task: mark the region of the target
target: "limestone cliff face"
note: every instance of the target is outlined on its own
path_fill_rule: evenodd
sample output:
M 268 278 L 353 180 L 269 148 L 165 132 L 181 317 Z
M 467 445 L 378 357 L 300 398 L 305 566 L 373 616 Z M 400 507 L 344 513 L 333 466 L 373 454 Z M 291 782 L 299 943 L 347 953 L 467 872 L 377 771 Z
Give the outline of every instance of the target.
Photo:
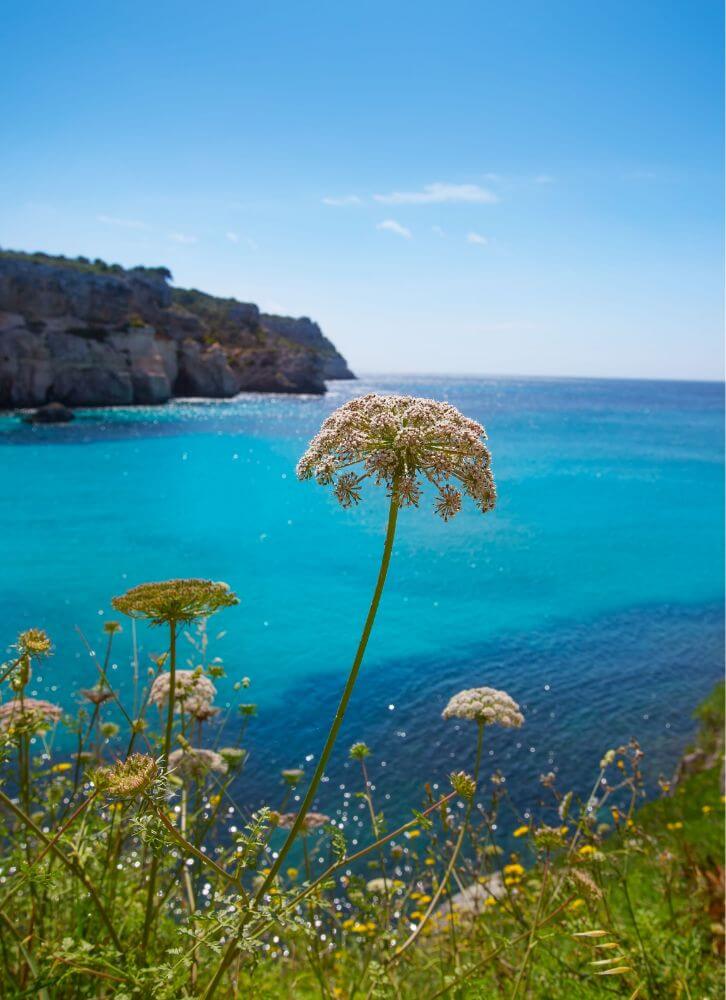
M 171 287 L 166 269 L 124 269 L 95 262 L 0 252 L 0 408 L 31 407 L 54 401 L 71 406 L 119 405 L 161 403 L 175 396 L 229 397 L 241 391 L 324 393 L 326 378 L 354 378 L 343 358 L 312 320 L 262 315 L 256 306 Z

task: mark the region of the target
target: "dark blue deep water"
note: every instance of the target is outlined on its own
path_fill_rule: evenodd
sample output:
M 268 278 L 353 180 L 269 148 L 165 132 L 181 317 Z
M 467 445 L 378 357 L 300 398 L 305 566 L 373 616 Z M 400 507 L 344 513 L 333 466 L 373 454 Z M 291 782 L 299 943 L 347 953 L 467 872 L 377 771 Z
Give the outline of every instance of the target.
M 448 526 L 433 515 L 429 504 L 403 512 L 388 586 L 333 768 L 320 796 L 323 807 L 335 811 L 357 780 L 344 758 L 351 741 L 364 738 L 372 748 L 371 769 L 381 802 L 418 804 L 425 780 L 442 782 L 450 769 L 469 765 L 473 732 L 439 719 L 447 698 L 463 687 L 487 684 L 506 689 L 522 704 L 528 721 L 520 733 L 491 733 L 486 765 L 503 769 L 514 797 L 525 803 L 538 795 L 537 775 L 554 768 L 580 792 L 591 785 L 603 750 L 636 735 L 646 750 L 649 781 L 670 771 L 693 730 L 691 713 L 723 670 L 723 384 L 626 381 L 385 377 L 332 385 L 326 398 L 246 396 L 233 401 L 181 403 L 158 409 L 87 411 L 68 427 L 30 428 L 12 416 L 0 417 L 0 521 L 3 531 L 3 570 L 0 585 L 0 644 L 9 646 L 18 630 L 37 624 L 52 633 L 57 653 L 36 681 L 36 690 L 74 708 L 80 687 L 94 681 L 94 668 L 73 626 L 98 645 L 112 596 L 139 582 L 176 576 L 204 576 L 229 581 L 243 602 L 210 623 L 211 654 L 222 657 L 229 677 L 219 683 L 220 702 L 255 701 L 260 710 L 249 731 L 250 762 L 235 795 L 251 805 L 278 799 L 280 768 L 303 765 L 318 752 L 357 641 L 377 570 L 385 517 L 385 497 L 369 490 L 358 510 L 341 511 L 324 488 L 294 479 L 295 462 L 326 414 L 352 394 L 374 389 L 445 398 L 487 426 L 500 499 L 497 511 L 484 517 L 469 506 Z M 126 697 L 131 697 L 131 629 L 126 627 L 114 651 L 113 680 Z M 162 634 L 139 628 L 142 666 L 164 646 Z M 231 686 L 244 675 L 252 678 L 249 690 L 236 694 Z

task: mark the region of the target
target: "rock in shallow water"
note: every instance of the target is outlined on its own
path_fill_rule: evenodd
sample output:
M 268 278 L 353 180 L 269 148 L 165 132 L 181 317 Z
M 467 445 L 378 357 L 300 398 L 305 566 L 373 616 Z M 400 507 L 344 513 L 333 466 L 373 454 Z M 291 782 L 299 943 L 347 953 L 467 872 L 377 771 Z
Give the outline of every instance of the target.
M 53 402 L 40 407 L 32 413 L 24 416 L 23 419 L 26 423 L 38 424 L 67 423 L 74 419 L 74 414 L 72 410 L 61 403 Z

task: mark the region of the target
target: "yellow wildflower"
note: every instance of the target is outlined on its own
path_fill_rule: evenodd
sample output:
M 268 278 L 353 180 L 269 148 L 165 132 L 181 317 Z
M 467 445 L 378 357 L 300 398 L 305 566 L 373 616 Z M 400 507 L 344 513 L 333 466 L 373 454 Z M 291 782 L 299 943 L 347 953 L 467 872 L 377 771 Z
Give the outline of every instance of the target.
M 579 909 L 585 905 L 585 901 L 581 898 L 575 898 L 569 905 L 568 910 L 574 911 Z
M 287 874 L 290 879 L 294 879 L 298 877 L 299 872 L 297 868 L 292 867 L 287 869 Z
M 211 806 L 214 807 L 218 806 L 221 801 L 221 794 L 214 794 L 210 796 L 209 801 Z
M 526 825 L 522 825 L 514 830 L 513 835 L 516 839 L 527 835 L 530 831 L 530 827 Z
M 702 808 L 702 812 L 703 814 L 707 814 L 711 812 L 713 808 L 709 805 L 703 805 Z
M 68 762 L 61 762 L 54 765 L 50 769 L 52 773 L 62 773 L 71 770 L 72 764 Z
M 426 904 L 430 902 L 431 902 L 432 898 L 430 895 L 425 894 L 420 896 L 419 902 L 422 904 Z
M 406 832 L 405 836 L 409 839 L 414 839 L 420 836 L 421 832 L 419 829 L 413 829 Z
M 485 899 L 484 904 L 487 907 L 492 907 L 497 905 L 497 900 L 494 896 L 490 895 Z
M 582 857 L 588 857 L 593 855 L 596 853 L 596 849 L 593 845 L 585 844 L 578 850 L 578 854 Z
M 432 866 L 435 865 L 435 859 L 431 858 L 426 858 L 424 862 L 424 864 L 428 866 Z
M 504 866 L 503 871 L 504 875 L 516 876 L 520 876 L 524 874 L 525 870 L 522 865 L 517 863 L 509 864 Z
M 422 919 L 423 915 L 424 915 L 422 911 L 416 910 L 415 909 L 410 915 L 411 920 L 418 920 Z
M 670 822 L 665 825 L 669 831 L 673 831 L 682 829 L 683 824 L 680 820 L 675 822 Z

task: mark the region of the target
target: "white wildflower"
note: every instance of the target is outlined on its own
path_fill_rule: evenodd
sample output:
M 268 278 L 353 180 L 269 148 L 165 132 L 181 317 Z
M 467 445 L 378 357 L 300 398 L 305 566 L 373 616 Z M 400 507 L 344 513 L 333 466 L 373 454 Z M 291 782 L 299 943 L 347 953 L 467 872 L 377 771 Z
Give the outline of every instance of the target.
M 419 506 L 422 479 L 428 480 L 439 491 L 434 510 L 446 521 L 460 510 L 462 493 L 469 495 L 484 513 L 494 508 L 497 493 L 490 468 L 490 455 L 484 444 L 487 435 L 481 425 L 463 415 L 451 404 L 428 399 L 394 395 L 386 396 L 371 393 L 347 402 L 328 417 L 298 464 L 297 473 L 300 479 L 315 478 L 319 484 L 332 486 L 336 497 L 344 508 L 360 502 L 362 483 L 369 478 L 379 485 L 385 485 L 400 506 Z
M 464 690 L 453 696 L 442 713 L 444 719 L 456 718 L 472 720 L 489 725 L 496 724 L 509 728 L 519 728 L 525 720 L 519 709 L 519 705 L 505 692 L 488 687 L 481 687 Z
M 207 749 L 187 747 L 173 751 L 169 756 L 168 763 L 169 770 L 175 772 L 184 778 L 199 780 L 209 773 L 226 774 L 229 765 L 219 753 Z
M 175 711 L 183 711 L 195 715 L 201 706 L 208 706 L 218 691 L 212 681 L 198 670 L 177 670 L 175 677 Z M 161 673 L 155 679 L 152 685 L 149 697 L 149 702 L 160 707 L 168 703 L 170 687 L 170 673 Z

